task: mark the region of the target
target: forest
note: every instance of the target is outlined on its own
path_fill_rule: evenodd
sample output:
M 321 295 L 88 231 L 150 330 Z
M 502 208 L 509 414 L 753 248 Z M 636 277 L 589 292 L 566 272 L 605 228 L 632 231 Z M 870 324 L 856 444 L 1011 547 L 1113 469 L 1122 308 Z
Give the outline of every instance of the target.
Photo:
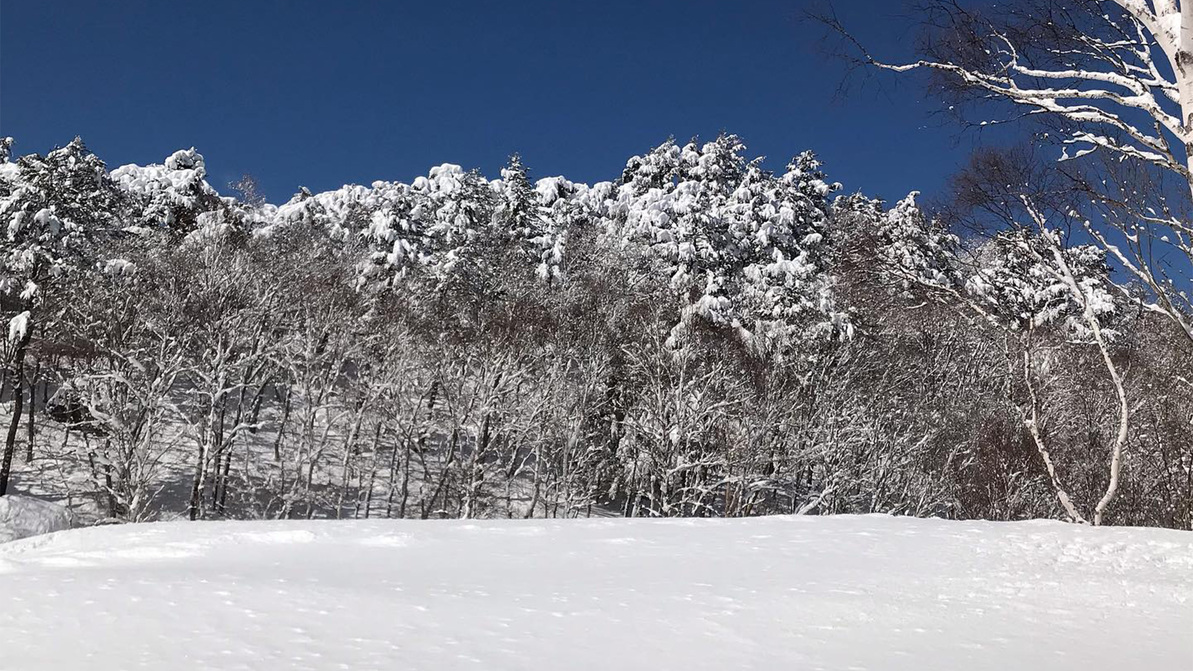
M 0 156 L 0 221 L 7 222 L 3 246 L 3 392 L 5 435 L 0 491 L 54 495 L 98 520 L 261 518 L 692 516 L 865 513 L 1001 520 L 1033 518 L 1186 528 L 1193 522 L 1193 385 L 1185 376 L 1193 342 L 1181 325 L 1189 315 L 1137 280 L 1093 237 L 1073 186 L 1031 160 L 1029 147 L 977 152 L 943 198 L 885 203 L 835 184 L 812 152 L 797 155 L 782 172 L 767 170 L 736 135 L 725 133 L 709 141 L 667 142 L 630 159 L 610 181 L 587 185 L 559 177 L 535 178 L 515 155 L 495 179 L 446 163 L 413 180 L 299 193 L 282 205 L 266 203 L 250 177 L 216 189 L 195 149 L 177 151 L 159 164 L 109 168 L 78 139 L 46 154 L 13 155 L 9 137 Z

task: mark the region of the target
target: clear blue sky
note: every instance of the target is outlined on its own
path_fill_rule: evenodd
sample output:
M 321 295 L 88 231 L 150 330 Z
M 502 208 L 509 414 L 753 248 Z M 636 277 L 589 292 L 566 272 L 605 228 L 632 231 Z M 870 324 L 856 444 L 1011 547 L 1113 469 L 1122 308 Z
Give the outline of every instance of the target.
M 294 1 L 249 0 L 212 2 L 0 0 L 0 133 L 16 137 L 16 153 L 44 152 L 79 135 L 110 165 L 159 162 L 175 149 L 195 146 L 207 159 L 210 180 L 219 188 L 246 171 L 256 177 L 271 201 L 283 202 L 303 184 L 317 191 L 380 179 L 408 181 L 434 164 L 452 161 L 494 176 L 509 154 L 519 151 L 535 177 L 560 174 L 586 182 L 617 178 L 626 158 L 668 138 L 711 137 L 722 129 L 737 133 L 776 170 L 805 147 L 821 155 L 831 178 L 876 196 L 896 199 L 912 189 L 936 193 L 976 141 L 929 114 L 938 107 L 913 81 L 887 77 L 834 100 L 845 66 L 820 54 L 821 28 L 801 20 L 803 0 L 549 2 L 537 0 L 492 2 Z M 838 12 L 876 52 L 906 57 L 913 29 L 900 0 L 838 0 Z

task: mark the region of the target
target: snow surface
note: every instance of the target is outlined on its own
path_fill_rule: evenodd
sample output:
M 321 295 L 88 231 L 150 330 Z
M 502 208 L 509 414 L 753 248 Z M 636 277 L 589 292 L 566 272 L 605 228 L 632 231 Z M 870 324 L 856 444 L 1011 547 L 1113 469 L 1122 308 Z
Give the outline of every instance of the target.
M 19 669 L 672 669 L 1074 669 L 1193 669 L 1193 534 L 1167 530 L 1077 527 L 1054 522 L 969 523 L 876 516 L 710 520 L 235 522 L 167 523 L 87 528 L 0 545 L 0 667 Z
M 69 529 L 73 526 L 74 516 L 68 508 L 57 504 L 29 497 L 8 495 L 0 497 L 0 543 Z

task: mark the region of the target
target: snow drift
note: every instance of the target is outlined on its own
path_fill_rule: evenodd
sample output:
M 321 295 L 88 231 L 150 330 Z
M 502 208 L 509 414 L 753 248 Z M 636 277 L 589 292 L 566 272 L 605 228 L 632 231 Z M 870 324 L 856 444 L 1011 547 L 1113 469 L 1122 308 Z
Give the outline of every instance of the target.
M 73 526 L 73 514 L 65 507 L 49 502 L 23 496 L 7 495 L 0 498 L 0 543 L 42 534 L 69 529 Z
M 1188 670 L 1193 650 L 1193 534 L 1166 530 L 1076 527 L 1053 522 L 973 523 L 867 516 L 733 520 L 421 522 L 388 521 L 171 523 L 92 528 L 22 540 L 0 547 L 0 589 L 7 605 L 0 613 L 0 648 L 10 669 L 395 669 L 913 669 Z

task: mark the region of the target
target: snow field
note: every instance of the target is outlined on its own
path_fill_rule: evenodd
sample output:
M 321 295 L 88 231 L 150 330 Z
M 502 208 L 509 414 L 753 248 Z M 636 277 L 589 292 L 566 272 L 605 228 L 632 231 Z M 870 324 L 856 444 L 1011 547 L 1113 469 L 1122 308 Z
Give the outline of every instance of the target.
M 0 546 L 0 589 L 10 606 L 0 613 L 0 667 L 18 669 L 610 669 L 1074 669 L 1188 670 L 1193 653 L 1193 534 L 1155 529 L 1087 528 L 1052 522 L 978 523 L 871 516 L 730 520 L 412 521 L 166 523 L 92 528 L 42 536 Z

